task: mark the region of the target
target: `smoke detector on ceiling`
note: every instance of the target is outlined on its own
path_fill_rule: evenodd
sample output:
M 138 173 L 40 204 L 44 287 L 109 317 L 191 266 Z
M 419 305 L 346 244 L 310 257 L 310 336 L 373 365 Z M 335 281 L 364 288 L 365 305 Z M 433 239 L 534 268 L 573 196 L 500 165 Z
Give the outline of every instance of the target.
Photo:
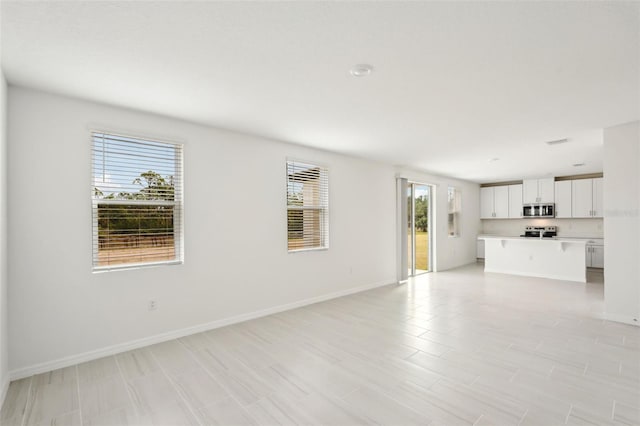
M 553 146 L 551 145 L 556 145 L 563 144 L 569 142 L 569 139 L 566 138 L 562 139 L 561 139 L 544 142 L 548 145 Z
M 350 70 L 350 74 L 355 77 L 364 77 L 370 75 L 373 70 L 373 66 L 366 64 L 357 64 Z

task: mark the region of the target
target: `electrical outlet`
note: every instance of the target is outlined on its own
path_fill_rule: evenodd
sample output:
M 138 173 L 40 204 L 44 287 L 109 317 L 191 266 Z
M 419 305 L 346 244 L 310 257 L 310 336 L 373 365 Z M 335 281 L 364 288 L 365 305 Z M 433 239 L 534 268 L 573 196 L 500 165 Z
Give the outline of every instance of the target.
M 148 303 L 148 310 L 150 311 L 157 310 L 158 306 L 158 301 L 155 299 L 150 299 Z

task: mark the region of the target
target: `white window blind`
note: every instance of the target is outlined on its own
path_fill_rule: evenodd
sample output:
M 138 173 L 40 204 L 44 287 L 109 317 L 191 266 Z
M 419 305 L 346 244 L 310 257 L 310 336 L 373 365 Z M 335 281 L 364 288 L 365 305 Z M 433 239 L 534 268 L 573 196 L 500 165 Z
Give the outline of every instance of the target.
M 92 193 L 93 239 L 93 270 L 101 270 L 144 265 L 181 262 L 183 257 L 182 242 L 182 145 L 98 132 L 92 132 Z
M 329 216 L 328 189 L 328 172 L 326 168 L 311 164 L 294 161 L 287 161 L 287 224 L 288 250 L 293 251 L 329 248 L 329 225 L 328 220 Z

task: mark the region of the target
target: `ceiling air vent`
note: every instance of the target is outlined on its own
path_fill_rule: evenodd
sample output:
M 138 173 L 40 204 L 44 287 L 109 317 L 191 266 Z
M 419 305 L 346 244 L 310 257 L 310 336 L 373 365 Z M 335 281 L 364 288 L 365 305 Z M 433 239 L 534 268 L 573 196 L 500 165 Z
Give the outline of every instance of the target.
M 569 141 L 566 137 L 565 139 L 561 139 L 549 141 L 546 142 L 546 144 L 551 146 L 553 145 L 557 145 L 561 144 L 566 143 Z

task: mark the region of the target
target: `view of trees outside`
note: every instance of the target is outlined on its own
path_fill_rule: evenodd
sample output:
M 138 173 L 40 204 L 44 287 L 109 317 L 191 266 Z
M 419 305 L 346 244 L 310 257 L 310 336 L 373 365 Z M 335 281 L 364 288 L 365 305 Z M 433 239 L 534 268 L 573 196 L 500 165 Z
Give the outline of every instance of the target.
M 106 195 L 98 188 L 94 187 L 94 198 L 105 202 L 98 202 L 98 266 L 102 266 L 125 263 L 134 263 L 171 260 L 175 258 L 174 235 L 174 211 L 175 185 L 173 176 L 164 177 L 153 171 L 146 171 L 132 181 L 133 185 L 140 186 L 140 190 L 133 192 L 121 191 L 116 193 L 112 191 Z M 132 204 L 121 203 L 131 199 Z
M 428 227 L 429 225 L 428 220 L 429 216 L 428 207 L 428 195 L 424 192 L 416 190 L 416 197 L 414 198 L 415 210 L 415 269 L 419 271 L 424 271 L 429 270 L 428 257 Z M 409 229 L 408 240 L 409 248 L 408 253 L 411 253 L 411 218 L 409 218 Z M 411 206 L 411 196 L 408 197 L 408 206 Z
M 182 145 L 102 132 L 92 132 L 93 233 L 94 237 L 93 262 L 95 267 L 177 260 L 176 256 L 182 256 L 178 248 L 181 216 Z

